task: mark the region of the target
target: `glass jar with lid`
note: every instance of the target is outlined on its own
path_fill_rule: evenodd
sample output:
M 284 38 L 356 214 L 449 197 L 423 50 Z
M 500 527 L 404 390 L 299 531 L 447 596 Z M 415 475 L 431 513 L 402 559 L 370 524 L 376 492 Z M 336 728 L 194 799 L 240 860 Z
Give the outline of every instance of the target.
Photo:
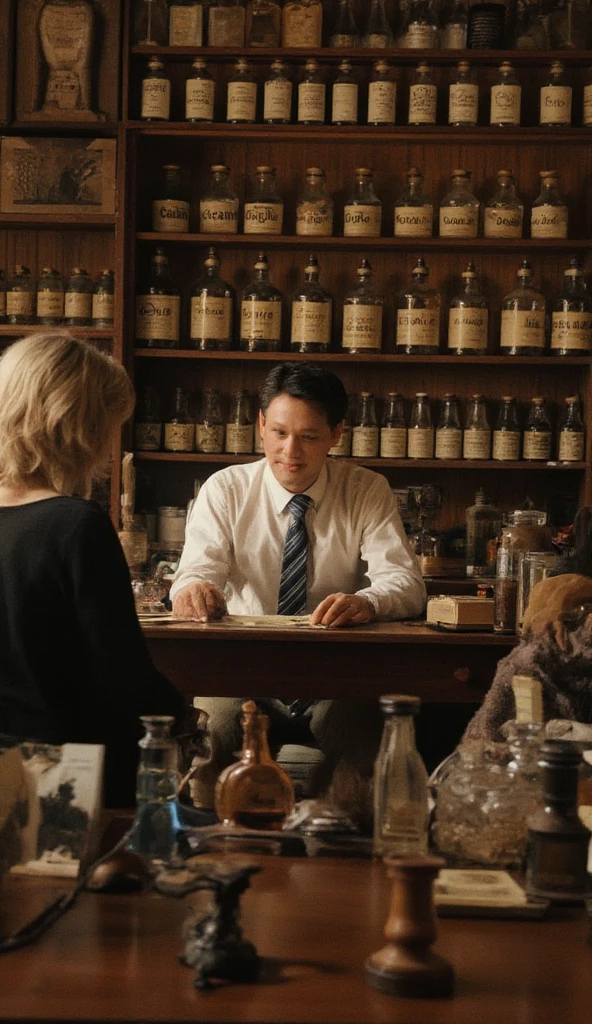
M 494 593 L 494 632 L 505 633 L 514 633 L 516 629 L 518 584 L 520 564 L 523 553 L 529 551 L 552 551 L 550 531 L 546 524 L 546 512 L 530 508 L 517 510 L 508 513 L 498 546 L 496 564 L 496 577 Z
M 475 497 L 475 503 L 466 509 L 466 577 L 495 577 L 497 540 L 501 527 L 501 514 L 486 495 L 483 488 L 478 488 Z

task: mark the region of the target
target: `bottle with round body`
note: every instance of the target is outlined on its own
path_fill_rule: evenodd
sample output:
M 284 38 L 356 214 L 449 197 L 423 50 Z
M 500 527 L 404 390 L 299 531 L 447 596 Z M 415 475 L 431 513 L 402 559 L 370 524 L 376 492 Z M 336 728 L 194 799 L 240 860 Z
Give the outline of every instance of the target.
M 561 295 L 556 298 L 553 305 L 551 340 L 551 354 L 562 356 L 589 355 L 592 350 L 592 299 L 586 289 L 582 271 L 577 259 L 573 258 L 564 273 L 564 286 Z
M 423 175 L 417 167 L 411 167 L 406 174 L 406 185 L 402 192 L 395 202 L 394 215 L 394 235 L 412 237 L 431 237 L 433 229 L 433 206 L 423 191 Z
M 92 304 L 92 327 L 100 329 L 112 329 L 114 320 L 114 271 L 106 267 L 99 276 L 93 287 Z
M 46 266 L 42 270 L 37 286 L 36 318 L 38 323 L 50 326 L 56 326 L 61 324 L 64 316 L 64 288 L 61 274 L 53 268 Z
M 151 269 L 149 277 L 140 286 L 136 299 L 136 324 L 135 343 L 137 347 L 158 348 L 178 348 L 180 333 L 180 294 L 179 289 L 172 280 L 169 271 L 168 258 L 162 248 L 156 248 L 151 259 Z
M 221 407 L 221 400 L 218 390 L 207 387 L 203 394 L 200 410 L 195 422 L 195 451 L 206 454 L 215 454 L 224 452 L 225 432 L 225 425 Z
M 463 283 L 463 290 L 452 298 L 449 310 L 447 347 L 449 352 L 461 355 L 486 354 L 488 342 L 489 311 L 487 298 L 481 293 L 474 263 L 470 261 L 462 275 Z
M 195 435 L 195 428 L 194 419 L 189 410 L 189 395 L 183 388 L 177 387 L 174 391 L 172 401 L 164 421 L 164 450 L 171 452 L 190 452 L 194 451 Z
M 368 392 L 362 392 L 359 396 L 356 418 L 352 433 L 352 456 L 362 458 L 377 458 L 379 450 L 380 433 L 377 422 L 374 396 Z
M 521 445 L 521 430 L 519 422 L 516 398 L 512 396 L 503 396 L 498 417 L 493 434 L 493 443 L 492 460 L 497 461 L 516 461 L 520 459 Z
M 296 206 L 296 234 L 310 236 L 331 236 L 333 232 L 333 224 L 334 204 L 326 189 L 325 172 L 320 168 L 312 167 L 306 169 L 306 181 Z
M 524 207 L 516 194 L 514 178 L 511 171 L 501 169 L 497 174 L 498 189 L 484 207 L 484 238 L 522 238 L 523 215 Z
M 244 205 L 244 234 L 267 234 L 282 235 L 284 201 L 276 194 L 276 173 L 275 168 L 265 165 L 257 166 L 254 173 L 250 176 L 248 190 Z
M 415 355 L 433 355 L 439 352 L 440 304 L 440 294 L 428 284 L 429 271 L 423 257 L 419 257 L 412 271 L 410 285 L 400 293 L 397 302 L 396 343 L 396 352 L 400 354 Z
M 176 164 L 164 164 L 163 169 L 163 180 L 156 197 L 152 202 L 152 232 L 160 232 L 187 233 L 189 229 L 189 203 L 182 187 L 180 166 Z
M 263 122 L 270 124 L 289 124 L 291 119 L 292 101 L 292 83 L 289 77 L 286 64 L 280 60 L 274 60 L 264 83 Z
M 568 232 L 568 210 L 558 191 L 558 171 L 540 171 L 541 191 L 533 203 L 531 211 L 531 238 L 567 238 Z
M 466 509 L 466 577 L 494 577 L 496 568 L 496 549 L 497 539 L 501 529 L 501 514 L 498 509 L 494 507 L 481 487 L 476 492 L 474 505 L 470 506 Z
M 190 314 L 189 347 L 201 350 L 226 350 L 232 348 L 234 292 L 231 286 L 220 278 L 219 273 L 221 260 L 218 253 L 214 248 L 210 248 L 204 264 L 205 271 L 194 283 L 190 292 Z
M 344 204 L 344 236 L 380 236 L 382 219 L 382 203 L 374 190 L 372 178 L 372 170 L 365 168 L 356 168 L 353 187 Z
M 239 198 L 229 185 L 230 168 L 226 165 L 216 164 L 211 166 L 212 177 L 210 182 L 199 202 L 200 231 L 204 233 L 223 234 L 237 234 L 238 228 Z
M 382 333 L 384 297 L 377 293 L 372 283 L 372 268 L 369 260 L 363 257 L 357 270 L 357 283 L 345 296 L 343 306 L 342 349 L 351 354 L 370 352 L 380 352 L 382 345 Z
M 70 326 L 90 326 L 92 322 L 92 308 L 93 286 L 90 276 L 84 268 L 75 267 L 67 281 L 64 294 L 64 324 Z
M 512 356 L 530 355 L 535 356 L 542 355 L 545 350 L 545 297 L 533 286 L 532 266 L 525 259 L 517 272 L 517 287 L 502 300 L 500 347 L 501 353 Z
M 254 423 L 250 395 L 245 390 L 239 390 L 232 397 L 228 418 L 226 423 L 225 442 L 225 451 L 232 454 L 248 454 L 253 452 L 254 440 Z
M 328 352 L 330 348 L 332 323 L 332 297 L 319 283 L 319 265 L 316 256 L 311 254 L 304 272 L 304 280 L 294 294 L 292 302 L 291 333 L 290 348 L 292 352 L 310 353 L 319 352 Z
M 456 460 L 462 458 L 462 433 L 459 414 L 458 401 L 455 394 L 447 393 L 441 403 L 440 412 L 435 435 L 435 458 L 443 460 Z
M 489 460 L 491 453 L 491 429 L 488 421 L 486 401 L 483 395 L 473 395 L 469 404 L 463 436 L 463 458 L 469 460 Z
M 165 72 L 164 64 L 156 57 L 151 57 L 147 63 L 147 69 L 141 85 L 141 102 L 140 119 L 151 121 L 170 120 L 171 94 L 171 82 Z
M 379 60 L 373 65 L 368 90 L 367 119 L 368 125 L 378 126 L 395 124 L 396 118 L 396 102 L 397 84 L 391 67 L 386 60 Z
M 154 387 L 147 385 L 140 391 L 134 418 L 134 450 L 139 451 L 161 451 L 163 439 L 163 419 L 159 396 Z
M 239 59 L 234 66 L 234 70 L 228 82 L 227 89 L 226 122 L 234 124 L 241 124 L 254 123 L 256 119 L 257 93 L 257 84 L 247 60 Z
M 470 64 L 466 61 L 460 61 L 457 67 L 455 79 L 449 87 L 448 123 L 455 126 L 476 126 L 478 119 L 479 89 L 474 79 Z
M 13 277 L 9 280 L 6 291 L 6 320 L 8 324 L 19 325 L 34 323 L 36 308 L 36 284 L 31 275 L 30 268 L 17 263 Z
M 530 461 L 550 461 L 552 452 L 552 431 L 546 407 L 545 399 L 541 396 L 532 398 L 530 410 L 523 437 L 523 459 Z
M 279 351 L 281 343 L 282 301 L 282 293 L 268 281 L 270 269 L 266 254 L 261 251 L 254 265 L 253 282 L 244 289 L 241 302 L 240 323 L 240 348 L 244 351 Z
M 196 58 L 192 63 L 192 74 L 186 79 L 185 94 L 185 120 L 195 123 L 204 122 L 212 122 L 214 118 L 215 86 L 214 80 L 205 61 L 201 58 Z
M 521 87 L 518 82 L 512 65 L 505 61 L 500 64 L 498 76 L 498 81 L 491 86 L 490 95 L 490 124 L 501 127 L 508 126 L 514 127 L 520 125 L 521 117 Z
M 428 397 L 427 393 L 417 392 L 415 398 L 408 427 L 407 442 L 407 453 L 409 459 L 432 459 L 434 455 L 434 435 Z
M 297 124 L 312 125 L 325 123 L 326 87 L 322 73 L 316 60 L 308 59 L 305 64 L 297 90 Z
M 557 452 L 557 458 L 559 462 L 583 462 L 585 457 L 585 428 L 581 417 L 580 404 L 578 396 L 570 396 L 565 399 L 565 408 L 562 413 L 558 429 Z
M 406 457 L 407 441 L 407 433 L 405 412 L 403 396 L 398 392 L 389 392 L 384 407 L 380 433 L 380 456 L 384 458 L 401 459 Z
M 373 854 L 379 857 L 424 855 L 428 847 L 428 778 L 424 763 L 416 748 L 414 720 L 420 710 L 420 701 L 418 697 L 396 694 L 380 696 L 380 704 L 385 720 L 382 739 L 375 764 L 373 785 L 374 821 Z
M 424 62 L 420 62 L 414 74 L 409 88 L 408 125 L 435 125 L 437 112 L 437 87 L 434 82 L 433 72 L 430 66 Z
M 452 188 L 443 198 L 440 206 L 439 219 L 439 233 L 441 237 L 453 237 L 474 238 L 478 236 L 479 218 L 479 201 L 471 191 L 470 182 L 470 172 L 462 169 L 457 169 L 452 172 Z
M 354 125 L 358 123 L 358 97 L 359 89 L 357 80 L 352 71 L 352 66 L 349 61 L 344 60 L 339 63 L 336 76 L 333 83 L 332 94 L 331 123 L 335 125 Z
M 572 88 L 566 81 L 563 64 L 558 60 L 551 64 L 549 73 L 546 83 L 540 88 L 539 123 L 549 127 L 570 125 L 572 117 Z

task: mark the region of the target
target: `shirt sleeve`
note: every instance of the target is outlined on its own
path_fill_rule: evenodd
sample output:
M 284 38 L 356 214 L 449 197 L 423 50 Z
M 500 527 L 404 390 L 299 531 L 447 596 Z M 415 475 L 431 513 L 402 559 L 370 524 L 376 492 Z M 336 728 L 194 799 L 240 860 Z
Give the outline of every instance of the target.
M 203 484 L 193 505 L 187 525 L 184 548 L 179 565 L 170 593 L 171 599 L 190 583 L 212 583 L 223 593 L 228 579 L 233 549 L 233 543 L 225 487 L 220 478 L 220 474 L 215 474 Z

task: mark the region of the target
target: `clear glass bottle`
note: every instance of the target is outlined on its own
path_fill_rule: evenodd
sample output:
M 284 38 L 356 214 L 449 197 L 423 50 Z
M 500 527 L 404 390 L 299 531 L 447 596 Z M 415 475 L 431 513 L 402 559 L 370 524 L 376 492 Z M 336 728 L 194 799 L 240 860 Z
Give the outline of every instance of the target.
M 246 60 L 240 58 L 234 66 L 234 70 L 227 83 L 227 96 L 226 119 L 227 123 L 238 124 L 255 123 L 256 119 L 257 95 L 257 85 L 250 66 Z
M 371 0 L 370 8 L 362 39 L 362 47 L 366 48 L 381 49 L 392 48 L 394 41 L 393 33 L 385 10 L 384 0 Z
M 215 86 L 214 78 L 210 72 L 206 61 L 201 58 L 196 58 L 192 63 L 192 72 L 186 80 L 185 93 L 185 120 L 195 123 L 204 122 L 212 122 L 214 118 Z
M 269 72 L 265 80 L 263 90 L 264 94 L 263 121 L 269 124 L 289 124 L 291 120 L 292 100 L 292 83 L 289 77 L 286 64 L 280 60 L 274 60 L 271 65 Z
M 463 437 L 463 458 L 467 460 L 489 460 L 491 455 L 491 448 L 492 432 L 488 421 L 486 401 L 483 395 L 473 395 L 469 403 Z
M 190 47 L 201 47 L 203 43 L 203 5 L 201 0 L 172 0 L 169 4 L 169 25 L 168 42 L 169 46 Z
M 429 271 L 423 258 L 419 256 L 411 273 L 411 282 L 397 297 L 396 352 L 400 354 L 415 355 L 434 355 L 439 351 L 440 305 L 440 294 L 428 284 Z
M 332 92 L 332 104 L 331 123 L 339 125 L 353 125 L 358 123 L 358 83 L 352 72 L 352 66 L 349 61 L 344 60 L 339 63 L 337 73 L 333 83 Z
M 220 395 L 217 389 L 206 388 L 203 394 L 199 413 L 195 423 L 195 450 L 201 453 L 208 454 L 222 453 L 224 449 L 225 437 L 225 425 L 222 412 Z
M 256 48 L 275 48 L 280 46 L 281 24 L 281 8 L 278 0 L 248 0 L 246 15 L 246 35 L 245 46 Z
M 226 165 L 215 164 L 211 166 L 212 177 L 210 183 L 199 202 L 200 232 L 215 234 L 236 234 L 238 230 L 239 199 L 236 193 L 230 188 L 229 183 L 230 168 Z
M 517 272 L 517 287 L 505 296 L 502 302 L 500 348 L 503 355 L 542 355 L 545 350 L 545 297 L 534 288 L 531 264 L 525 259 Z
M 0 323 L 4 323 L 6 319 L 6 284 L 4 275 L 4 271 L 0 268 Z
M 415 398 L 408 427 L 407 442 L 407 453 L 409 459 L 432 459 L 434 455 L 434 434 L 428 397 L 427 393 L 417 392 Z
M 476 492 L 474 505 L 470 506 L 466 509 L 466 577 L 494 577 L 496 569 L 496 546 L 502 523 L 500 511 L 494 507 L 481 487 Z
M 376 857 L 422 855 L 428 852 L 428 778 L 424 763 L 416 748 L 414 718 L 420 711 L 420 698 L 413 696 L 390 694 L 379 697 L 381 709 L 385 720 L 383 734 L 374 770 L 374 825 L 373 852 Z
M 130 837 L 125 847 L 147 858 L 167 862 L 173 857 L 177 850 L 177 838 L 181 828 L 177 798 L 178 772 L 178 753 L 176 743 L 169 733 L 175 721 L 172 716 L 141 716 L 141 722 L 147 734 L 139 741 L 140 754 L 136 788 L 136 811 Z
M 440 412 L 435 435 L 435 458 L 443 460 L 456 460 L 462 458 L 462 432 L 459 413 L 458 400 L 455 394 L 447 392 L 440 404 Z
M 281 339 L 282 293 L 269 282 L 269 264 L 266 253 L 260 252 L 254 266 L 253 282 L 244 289 L 241 302 L 240 327 L 240 348 L 244 351 L 279 351 Z
M 335 457 L 347 457 L 351 456 L 352 440 L 352 434 L 356 416 L 358 398 L 357 394 L 348 394 L 348 407 L 345 419 L 343 423 L 342 432 L 337 444 L 330 448 L 328 455 Z
M 153 386 L 147 385 L 140 390 L 134 418 L 134 450 L 139 451 L 160 451 L 163 443 L 163 419 L 159 394 Z
M 489 319 L 488 300 L 481 292 L 479 282 L 474 263 L 470 261 L 462 274 L 463 290 L 453 297 L 450 303 L 448 323 L 448 336 L 447 347 L 449 352 L 459 355 L 468 355 L 483 354 L 487 352 Z
M 372 268 L 368 258 L 362 258 L 357 270 L 357 283 L 345 296 L 343 306 L 342 340 L 341 345 L 343 350 L 352 354 L 367 352 L 380 352 L 382 345 L 382 330 L 384 303 L 384 297 L 376 292 L 372 282 Z
M 582 102 L 582 126 L 588 126 L 592 125 L 592 69 L 588 68 L 583 89 Z
M 380 456 L 384 458 L 401 459 L 406 457 L 407 441 L 407 432 L 404 401 L 402 393 L 396 392 L 389 392 L 384 405 L 380 434 Z
M 554 301 L 552 314 L 551 353 L 558 356 L 589 355 L 592 350 L 592 299 L 586 289 L 582 270 L 577 259 L 573 258 L 564 273 L 564 286 L 561 295 Z
M 23 265 L 17 263 L 13 277 L 9 280 L 6 291 L 6 319 L 8 324 L 16 325 L 33 323 L 35 318 L 36 302 L 36 282 L 32 279 L 30 269 Z
M 549 461 L 551 457 L 552 445 L 552 434 L 551 427 L 547 412 L 545 400 L 541 395 L 532 399 L 529 413 L 523 437 L 523 459 L 530 461 Z
M 520 459 L 521 441 L 521 430 L 518 415 L 517 402 L 515 396 L 503 396 L 498 417 L 493 434 L 493 443 L 492 460 L 497 461 L 516 461 Z
M 277 195 L 276 190 L 275 168 L 265 165 L 256 167 L 254 174 L 249 176 L 249 186 L 244 205 L 244 233 L 267 234 L 281 235 L 282 231 L 283 219 L 283 200 Z
M 165 72 L 163 62 L 156 57 L 151 57 L 147 63 L 147 70 L 141 84 L 141 102 L 140 119 L 153 121 L 170 119 L 171 89 L 171 82 Z
M 557 456 L 558 462 L 583 462 L 585 457 L 585 430 L 581 415 L 579 396 L 570 396 L 565 398 L 565 408 L 562 412 L 558 427 Z
M 431 237 L 433 228 L 433 206 L 426 196 L 423 190 L 423 175 L 417 167 L 411 167 L 406 174 L 406 186 L 395 202 L 394 215 L 394 235 L 406 237 Z
M 326 189 L 325 178 L 325 172 L 320 168 L 312 167 L 306 169 L 305 185 L 298 199 L 296 210 L 296 234 L 310 236 L 331 236 L 333 232 L 333 224 L 334 204 Z
M 92 307 L 93 283 L 87 271 L 82 268 L 74 267 L 67 281 L 64 294 L 64 325 L 89 327 L 92 323 Z
M 100 329 L 112 329 L 114 320 L 114 299 L 115 279 L 113 270 L 105 267 L 94 284 L 92 300 L 92 327 Z
M 490 124 L 501 127 L 508 126 L 519 126 L 521 121 L 521 87 L 516 77 L 514 69 L 511 63 L 504 61 L 499 65 L 498 80 L 491 86 L 490 95 Z
M 440 47 L 445 50 L 466 49 L 467 43 L 468 5 L 467 0 L 449 0 L 448 4 L 444 5 L 442 17 L 442 26 L 440 36 Z
M 248 392 L 243 390 L 239 390 L 232 395 L 225 433 L 225 452 L 233 454 L 249 454 L 253 452 L 254 442 L 254 421 L 251 406 L 251 398 Z
M 170 277 L 168 259 L 162 248 L 156 248 L 152 257 L 150 274 L 140 287 L 136 297 L 136 326 L 135 343 L 137 347 L 160 348 L 178 348 L 180 333 L 180 292 Z
M 558 171 L 540 171 L 541 192 L 533 203 L 531 211 L 531 238 L 567 238 L 568 232 L 568 209 L 558 191 Z
M 505 522 L 499 539 L 496 558 L 496 576 L 494 588 L 494 617 L 493 626 L 494 632 L 505 633 L 515 633 L 517 618 L 518 577 L 521 561 L 525 552 L 540 551 L 551 551 L 550 533 L 546 525 L 546 513 L 532 508 L 515 510 L 506 514 Z
M 466 61 L 460 61 L 457 67 L 454 80 L 449 87 L 448 123 L 455 126 L 475 126 L 478 121 L 479 89 L 474 77 L 470 64 Z
M 485 238 L 522 238 L 522 233 L 524 208 L 516 193 L 514 177 L 510 170 L 499 170 L 496 175 L 498 187 L 491 199 L 485 204 L 483 224 Z
M 479 201 L 471 191 L 470 182 L 470 174 L 467 170 L 457 169 L 452 172 L 452 188 L 443 198 L 440 206 L 439 219 L 439 233 L 441 237 L 456 237 L 473 238 L 478 236 L 479 216 Z
M 163 180 L 156 198 L 152 201 L 152 232 L 162 232 L 187 233 L 189 229 L 189 204 L 181 184 L 180 166 L 176 164 L 164 164 L 163 169 Z
M 315 49 L 321 46 L 323 12 L 321 0 L 285 0 L 282 15 L 282 48 L 310 48 Z
M 540 88 L 539 123 L 548 126 L 563 126 L 571 124 L 572 110 L 572 89 L 566 80 L 562 62 L 556 61 L 551 64 L 548 78 L 545 84 Z
M 359 395 L 355 422 L 352 433 L 352 457 L 367 458 L 377 458 L 379 450 L 380 434 L 377 422 L 374 396 L 369 392 L 363 391 Z
M 332 297 L 319 283 L 319 265 L 316 256 L 311 254 L 304 272 L 304 280 L 297 289 L 292 299 L 291 338 L 290 348 L 292 352 L 310 353 L 317 352 L 326 352 L 330 351 L 332 322 Z
M 569 49 L 583 49 L 588 47 L 590 42 L 589 5 L 583 0 L 558 0 L 557 4 L 549 14 L 548 21 L 549 45 L 552 50 Z
M 432 0 L 410 0 L 407 6 L 397 41 L 398 47 L 405 49 L 429 49 L 438 47 L 440 34 L 438 18 Z
M 382 203 L 374 191 L 372 170 L 368 168 L 356 168 L 354 174 L 354 181 L 352 189 L 345 201 L 344 208 L 344 236 L 358 236 L 375 237 L 380 236 L 382 219 Z
M 352 7 L 352 0 L 339 0 L 339 6 L 333 30 L 330 37 L 330 47 L 334 49 L 339 48 L 354 48 L 360 46 L 360 39 Z
M 61 324 L 64 316 L 64 287 L 61 275 L 57 270 L 48 266 L 43 266 L 37 285 L 36 318 L 38 323 L 50 326 L 56 326 Z
M 409 125 L 435 125 L 437 112 L 437 87 L 434 82 L 433 71 L 427 63 L 421 62 L 414 73 L 409 90 L 408 121 Z
M 245 9 L 243 0 L 210 0 L 208 8 L 208 47 L 243 47 L 245 39 Z
M 507 0 L 469 0 L 467 40 L 467 48 L 473 50 L 492 49 L 502 49 L 504 45 L 506 32 L 507 10 L 508 5 Z
M 221 263 L 219 254 L 214 248 L 210 248 L 204 264 L 205 272 L 194 283 L 190 292 L 190 312 L 189 347 L 201 350 L 227 350 L 232 348 L 234 291 L 231 286 L 220 278 L 219 273 Z
M 167 39 L 167 5 L 166 0 L 135 0 L 133 14 L 132 34 L 134 42 L 139 45 L 166 45 Z
M 309 59 L 305 63 L 301 79 L 298 85 L 297 96 L 297 123 L 306 125 L 325 124 L 326 87 L 322 73 L 316 60 Z
M 386 60 L 379 60 L 373 65 L 368 88 L 367 123 L 374 126 L 389 125 L 395 124 L 396 118 L 396 102 L 397 84 L 393 74 L 393 70 Z
M 194 451 L 195 433 L 195 426 L 193 417 L 189 410 L 189 397 L 187 391 L 180 387 L 175 387 L 171 404 L 164 421 L 164 450 L 171 452 L 190 452 Z

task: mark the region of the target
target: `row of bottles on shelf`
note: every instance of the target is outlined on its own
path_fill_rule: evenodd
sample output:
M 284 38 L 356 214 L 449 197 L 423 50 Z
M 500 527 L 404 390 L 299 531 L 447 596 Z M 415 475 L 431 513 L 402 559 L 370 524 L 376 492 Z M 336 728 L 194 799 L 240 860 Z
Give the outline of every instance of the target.
M 484 238 L 523 238 L 524 204 L 517 194 L 513 173 L 505 168 L 497 172 L 497 189 L 483 205 L 472 190 L 471 171 L 456 168 L 452 174 L 451 187 L 440 202 L 437 222 L 439 238 L 476 238 L 481 228 Z M 249 177 L 243 206 L 242 229 L 244 234 L 282 235 L 284 228 L 284 201 L 276 190 L 276 173 L 273 167 L 261 164 Z M 344 200 L 342 225 L 343 237 L 381 237 L 384 205 L 375 190 L 371 168 L 355 168 L 353 184 Z M 215 164 L 211 166 L 211 179 L 199 201 L 199 232 L 224 235 L 238 233 L 240 205 L 239 197 L 229 183 L 230 170 L 227 165 Z M 431 237 L 434 229 L 434 205 L 424 190 L 422 172 L 413 166 L 406 174 L 406 185 L 394 202 L 392 223 L 394 237 Z M 320 168 L 306 168 L 304 184 L 296 204 L 295 231 L 297 235 L 332 236 L 335 218 L 335 204 L 326 186 L 325 172 Z M 187 233 L 191 227 L 189 192 L 182 187 L 180 165 L 166 163 L 159 196 L 152 201 L 152 230 L 157 233 Z M 559 190 L 559 176 L 557 170 L 541 170 L 540 175 L 540 192 L 532 204 L 530 215 L 530 238 L 568 238 L 568 208 Z
M 225 87 L 225 103 L 222 120 L 235 125 L 255 123 L 280 124 L 324 125 L 328 116 L 328 123 L 336 126 L 364 124 L 376 127 L 401 124 L 401 111 L 397 120 L 397 74 L 387 61 L 379 60 L 373 65 L 362 110 L 359 79 L 348 60 L 342 60 L 332 74 L 330 105 L 328 109 L 326 76 L 316 60 L 310 59 L 298 70 L 296 88 L 293 84 L 294 72 L 282 60 L 274 60 L 266 73 L 260 89 L 258 75 L 245 59 L 239 59 Z M 538 123 L 544 126 L 568 126 L 572 124 L 573 87 L 567 79 L 562 61 L 554 61 L 543 85 L 539 88 Z M 496 80 L 489 90 L 488 124 L 495 126 L 520 127 L 522 116 L 522 88 L 511 62 L 501 62 Z M 467 61 L 460 61 L 448 89 L 447 124 L 459 127 L 476 126 L 479 121 L 480 91 L 476 75 Z M 203 58 L 196 58 L 185 84 L 184 118 L 192 122 L 213 122 L 216 110 L 216 88 L 213 76 Z M 171 117 L 171 82 L 162 60 L 151 57 L 142 81 L 140 118 L 149 121 L 168 121 Z M 437 124 L 438 92 L 431 67 L 420 61 L 409 85 L 405 123 L 414 126 Z M 582 96 L 582 124 L 592 125 L 592 82 L 584 86 Z
M 441 401 L 435 428 L 427 393 L 417 392 L 408 418 L 404 396 L 398 392 L 390 392 L 382 402 L 382 413 L 378 417 L 375 397 L 369 392 L 349 395 L 349 408 L 341 438 L 329 454 L 346 457 L 405 459 L 478 460 L 547 462 L 554 456 L 562 463 L 580 462 L 584 459 L 585 437 L 578 396 L 568 396 L 558 419 L 555 451 L 553 447 L 553 431 L 544 397 L 534 397 L 523 427 L 520 421 L 518 402 L 514 396 L 503 396 L 495 425 L 492 431 L 484 395 L 474 395 L 467 403 L 464 428 L 461 423 L 459 398 L 447 393 Z M 262 451 L 253 397 L 244 390 L 236 391 L 228 404 L 228 416 L 224 415 L 222 397 L 217 389 L 206 389 L 201 397 L 197 414 L 191 411 L 189 392 L 177 386 L 167 412 L 163 414 L 159 395 L 151 385 L 142 390 L 135 417 L 134 442 L 136 451 L 150 451 L 248 454 Z
M 549 340 L 551 354 L 561 356 L 586 355 L 592 353 L 592 299 L 586 289 L 579 263 L 574 258 L 564 273 L 564 290 L 551 304 L 552 308 L 547 318 L 545 296 L 534 288 L 531 265 L 525 260 L 517 272 L 517 287 L 502 300 L 499 348 L 507 356 L 543 355 Z M 233 316 L 235 301 L 234 289 L 219 276 L 220 256 L 210 247 L 205 263 L 205 273 L 197 279 L 190 292 L 189 329 L 186 347 L 203 350 L 231 349 L 234 338 Z M 395 352 L 404 355 L 436 355 L 440 350 L 441 295 L 428 285 L 428 268 L 421 256 L 413 269 L 410 283 L 396 298 Z M 155 249 L 150 279 L 140 287 L 136 300 L 136 346 L 154 348 L 176 348 L 180 346 L 181 292 L 169 277 L 168 260 L 162 249 Z M 243 290 L 239 314 L 239 348 L 246 352 L 281 350 L 283 294 L 269 279 L 269 263 L 265 253 L 260 253 L 255 263 L 252 283 Z M 291 304 L 290 351 L 305 353 L 330 351 L 333 328 L 333 298 L 320 284 L 318 258 L 310 255 L 304 273 L 304 281 L 294 293 Z M 383 318 L 385 299 L 373 286 L 370 261 L 363 257 L 357 272 L 357 284 L 345 295 L 342 306 L 341 349 L 351 354 L 381 352 L 383 340 Z M 489 332 L 489 301 L 482 293 L 472 261 L 462 275 L 463 289 L 451 300 L 448 315 L 447 351 L 451 354 L 476 355 L 487 353 Z
M 102 270 L 93 285 L 92 278 L 85 269 L 74 267 L 65 282 L 59 271 L 48 266 L 42 268 L 38 281 L 34 279 L 29 268 L 19 264 L 7 283 L 4 279 L 4 273 L 0 269 L 0 323 L 19 325 L 38 324 L 52 326 L 58 325 L 109 329 L 113 327 L 114 283 L 114 272 L 109 269 Z

